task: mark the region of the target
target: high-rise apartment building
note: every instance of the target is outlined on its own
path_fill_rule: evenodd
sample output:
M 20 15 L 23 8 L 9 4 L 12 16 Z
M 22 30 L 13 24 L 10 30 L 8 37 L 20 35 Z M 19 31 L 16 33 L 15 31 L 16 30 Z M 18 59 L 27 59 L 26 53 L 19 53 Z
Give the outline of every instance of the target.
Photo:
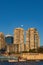
M 26 48 L 28 52 L 29 50 L 30 49 L 37 49 L 40 45 L 40 40 L 38 32 L 35 28 L 31 28 L 27 30 L 26 33 Z
M 5 42 L 5 38 L 3 33 L 1 31 L 0 34 L 0 50 L 5 48 L 5 44 L 6 46 Z
M 41 47 L 40 46 L 40 38 L 37 30 L 34 34 L 35 34 L 35 48 Z
M 19 52 L 25 51 L 24 50 L 24 30 L 21 28 L 16 28 L 14 31 L 14 43 L 16 47 L 17 47 Z M 16 52 L 16 49 L 15 50 Z

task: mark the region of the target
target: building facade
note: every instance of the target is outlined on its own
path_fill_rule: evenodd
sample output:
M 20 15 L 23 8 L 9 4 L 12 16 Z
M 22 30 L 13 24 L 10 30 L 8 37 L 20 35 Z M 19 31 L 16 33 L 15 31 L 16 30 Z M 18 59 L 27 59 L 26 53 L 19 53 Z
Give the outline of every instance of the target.
M 5 38 L 3 33 L 1 31 L 0 33 L 0 50 L 5 48 L 6 43 L 5 42 Z
M 21 28 L 16 28 L 14 31 L 14 42 L 15 46 L 17 47 L 19 52 L 25 51 L 24 50 L 24 30 Z M 17 45 L 18 46 L 16 46 L 16 45 Z M 16 51 L 16 50 L 15 49 L 15 51 Z
M 7 44 L 7 47 L 6 52 L 9 53 L 15 53 L 15 48 L 13 44 Z
M 26 33 L 26 48 L 28 52 L 29 50 L 30 49 L 37 49 L 40 45 L 40 40 L 38 32 L 35 28 L 31 28 L 27 30 Z
M 6 43 L 9 44 L 13 44 L 13 36 L 11 35 L 6 35 L 5 38 Z

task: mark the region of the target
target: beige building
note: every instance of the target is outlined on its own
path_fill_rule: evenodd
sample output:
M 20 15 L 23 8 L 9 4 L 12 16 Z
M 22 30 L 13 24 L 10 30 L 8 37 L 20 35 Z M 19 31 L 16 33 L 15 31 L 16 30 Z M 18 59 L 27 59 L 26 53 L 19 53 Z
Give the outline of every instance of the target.
M 40 38 L 38 32 L 37 31 L 33 34 L 35 34 L 35 48 L 41 47 L 40 46 Z
M 16 28 L 14 31 L 14 42 L 15 46 L 17 47 L 19 52 L 24 51 L 24 30 L 21 28 Z M 17 45 L 18 46 L 16 46 L 16 45 Z M 15 50 L 16 52 L 16 49 Z
M 9 53 L 14 53 L 15 52 L 15 48 L 13 44 L 7 44 L 7 47 L 6 52 Z
M 28 52 L 29 50 L 30 49 L 37 49 L 40 45 L 40 40 L 39 35 L 36 29 L 35 28 L 31 28 L 27 30 L 26 33 L 26 48 Z
M 1 31 L 0 34 L 0 49 L 5 48 L 5 44 L 6 46 L 5 42 L 5 38 L 3 33 Z

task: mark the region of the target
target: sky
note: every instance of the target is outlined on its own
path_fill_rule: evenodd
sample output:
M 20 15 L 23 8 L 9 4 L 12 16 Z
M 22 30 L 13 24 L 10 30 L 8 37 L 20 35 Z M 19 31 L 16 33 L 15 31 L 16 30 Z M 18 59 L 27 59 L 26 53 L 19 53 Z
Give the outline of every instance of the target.
M 3 32 L 5 34 L 3 35 L 9 34 L 13 35 L 14 34 L 14 30 L 15 28 L 20 27 L 24 28 L 24 30 L 28 30 L 28 28 L 36 28 L 38 30 L 40 38 L 40 45 L 43 45 L 43 0 L 0 0 L 0 32 Z

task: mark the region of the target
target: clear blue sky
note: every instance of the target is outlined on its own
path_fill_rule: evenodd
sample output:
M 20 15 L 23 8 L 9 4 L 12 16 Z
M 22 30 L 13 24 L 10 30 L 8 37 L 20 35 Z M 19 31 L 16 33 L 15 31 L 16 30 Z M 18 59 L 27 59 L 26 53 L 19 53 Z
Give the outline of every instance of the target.
M 37 28 L 38 31 L 40 36 L 41 44 L 42 46 L 43 44 L 43 0 L 0 0 L 0 32 L 3 32 L 5 35 L 9 33 L 9 34 L 13 34 L 13 32 L 14 28 L 21 27 L 21 25 L 25 25 L 22 27 L 26 30 L 31 27 Z

